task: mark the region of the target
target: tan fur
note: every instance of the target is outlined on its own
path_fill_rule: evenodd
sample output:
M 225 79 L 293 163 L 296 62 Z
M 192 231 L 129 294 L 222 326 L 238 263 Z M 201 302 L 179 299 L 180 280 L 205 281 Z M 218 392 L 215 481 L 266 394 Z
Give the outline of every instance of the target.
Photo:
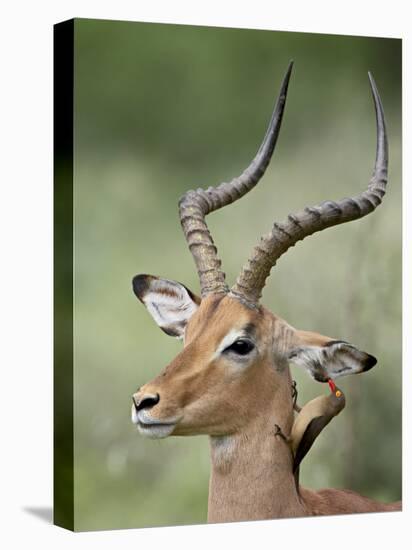
M 156 378 L 141 388 L 134 396 L 137 403 L 146 395 L 160 395 L 159 402 L 149 410 L 148 414 L 157 421 L 176 419 L 173 435 L 209 434 L 211 443 L 211 472 L 209 494 L 208 521 L 215 522 L 333 514 L 400 509 L 399 504 L 387 505 L 378 503 L 349 491 L 338 491 L 331 489 L 315 492 L 296 487 L 292 470 L 293 460 L 291 450 L 281 438 L 275 437 L 275 424 L 279 424 L 286 435 L 290 435 L 294 419 L 291 386 L 292 381 L 286 357 L 288 349 L 302 342 L 318 345 L 331 340 L 316 333 L 298 331 L 264 308 L 250 309 L 231 296 L 210 295 L 203 300 L 186 327 L 183 350 Z M 257 344 L 256 353 L 247 365 L 236 364 L 226 355 L 215 356 L 218 346 L 231 330 L 240 330 L 247 324 L 257 327 L 254 339 Z
M 322 346 L 334 339 L 333 338 L 319 334 L 319 333 L 309 331 L 295 330 L 296 343 L 304 344 L 314 346 Z
M 311 511 L 311 515 L 330 515 L 375 512 L 392 511 L 402 511 L 402 501 L 387 504 L 375 501 L 349 490 L 323 489 L 315 492 L 311 490 L 300 488 L 302 499 L 307 507 Z

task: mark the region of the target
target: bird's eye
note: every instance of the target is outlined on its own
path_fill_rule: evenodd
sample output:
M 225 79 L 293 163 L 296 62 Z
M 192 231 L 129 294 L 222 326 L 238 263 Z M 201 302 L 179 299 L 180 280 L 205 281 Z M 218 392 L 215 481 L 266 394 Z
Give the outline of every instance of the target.
M 248 354 L 254 349 L 254 345 L 251 341 L 244 339 L 238 339 L 232 344 L 223 351 L 228 352 L 233 352 L 237 354 L 237 355 L 241 355 L 243 356 Z

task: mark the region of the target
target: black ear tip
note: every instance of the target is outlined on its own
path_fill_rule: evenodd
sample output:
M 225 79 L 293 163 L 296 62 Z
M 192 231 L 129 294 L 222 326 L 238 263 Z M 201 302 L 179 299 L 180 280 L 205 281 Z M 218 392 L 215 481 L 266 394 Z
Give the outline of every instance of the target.
M 141 274 L 137 275 L 133 278 L 132 283 L 133 291 L 138 298 L 141 299 L 143 298 L 149 287 L 149 283 L 150 281 L 153 277 L 149 275 L 144 274 Z
M 374 366 L 376 365 L 377 361 L 377 360 L 374 356 L 367 354 L 367 358 L 365 362 L 365 366 L 364 367 L 363 372 L 365 372 L 369 370 Z

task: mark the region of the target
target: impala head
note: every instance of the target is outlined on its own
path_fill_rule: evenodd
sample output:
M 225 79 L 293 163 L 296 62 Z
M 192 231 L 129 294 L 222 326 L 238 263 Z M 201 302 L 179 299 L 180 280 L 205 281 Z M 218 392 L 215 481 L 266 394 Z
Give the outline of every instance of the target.
M 217 252 L 205 221 L 207 214 L 240 198 L 255 186 L 265 171 L 274 150 L 281 124 L 292 67 L 290 63 L 265 138 L 253 161 L 239 177 L 217 187 L 187 192 L 179 202 L 181 224 L 199 274 L 201 298 L 180 283 L 148 275 L 138 275 L 133 280 L 133 291 L 165 334 L 183 339 L 183 349 L 155 379 L 138 389 L 133 396 L 132 419 L 142 434 L 151 437 L 200 434 L 225 435 L 238 432 L 268 404 L 275 402 L 277 407 L 292 410 L 290 363 L 303 367 L 315 379 L 323 383 L 346 374 L 365 372 L 376 363 L 376 359 L 351 344 L 315 333 L 297 330 L 258 303 L 266 280 L 279 257 L 298 241 L 320 230 L 365 216 L 379 205 L 385 193 L 387 178 L 387 142 L 382 105 L 373 77 L 369 74 L 377 121 L 377 151 L 374 172 L 367 190 L 357 196 L 336 202 L 328 201 L 289 215 L 284 222 L 274 224 L 271 232 L 261 238 L 232 288 L 228 289 Z

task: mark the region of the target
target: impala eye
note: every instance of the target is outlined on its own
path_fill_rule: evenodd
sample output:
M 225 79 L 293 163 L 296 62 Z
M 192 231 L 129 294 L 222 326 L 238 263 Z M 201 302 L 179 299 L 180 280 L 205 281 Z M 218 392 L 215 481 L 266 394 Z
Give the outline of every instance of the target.
M 254 344 L 251 341 L 243 339 L 238 339 L 232 344 L 223 351 L 226 352 L 233 352 L 237 354 L 242 356 L 246 355 L 251 352 L 254 348 Z

